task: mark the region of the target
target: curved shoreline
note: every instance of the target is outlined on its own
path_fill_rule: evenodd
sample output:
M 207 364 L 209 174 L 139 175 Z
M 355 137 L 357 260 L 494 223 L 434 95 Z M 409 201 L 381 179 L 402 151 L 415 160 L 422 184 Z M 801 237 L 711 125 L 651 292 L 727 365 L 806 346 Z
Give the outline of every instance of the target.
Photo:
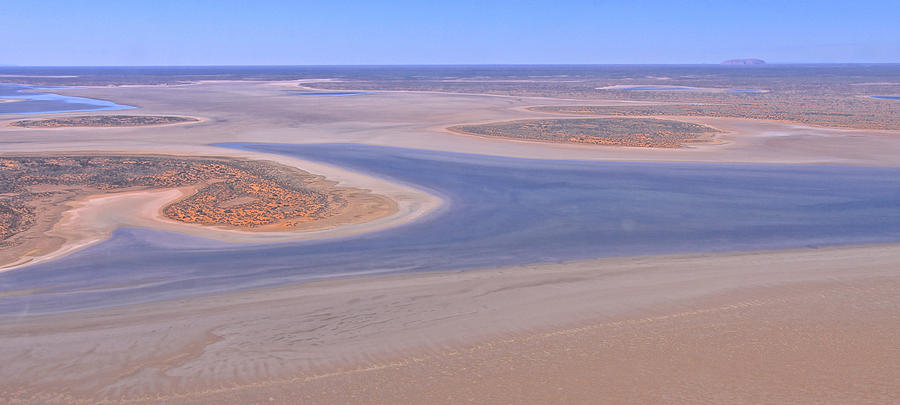
M 408 223 L 433 211 L 445 203 L 442 199 L 419 189 L 316 163 L 280 156 L 266 154 L 264 158 L 305 171 L 314 165 L 316 174 L 334 182 L 334 186 L 344 192 L 355 193 L 364 192 L 367 199 L 382 198 L 389 203 L 391 211 L 387 213 L 362 212 L 360 208 L 328 218 L 307 223 L 292 231 L 244 230 L 179 222 L 163 216 L 162 210 L 170 204 L 191 194 L 194 186 L 170 189 L 132 191 L 94 195 L 65 203 L 70 207 L 44 236 L 48 238 L 59 238 L 64 241 L 51 251 L 34 255 L 25 254 L 19 260 L 0 266 L 0 272 L 11 271 L 64 256 L 108 239 L 114 230 L 124 227 L 139 227 L 167 231 L 224 242 L 250 244 L 339 238 L 377 231 Z M 260 160 L 259 152 L 235 154 L 248 159 Z M 143 154 L 136 150 L 124 154 Z M 354 203 L 366 204 L 366 200 L 358 200 Z M 103 153 L 108 156 L 119 153 Z
M 90 108 L 68 109 L 33 111 L 5 112 L 0 112 L 0 115 L 21 115 L 52 114 L 76 112 L 110 111 L 136 109 L 140 106 L 119 104 L 107 99 L 64 95 L 50 90 L 60 90 L 65 88 L 46 87 L 26 85 L 1 83 L 2 85 L 19 88 L 14 96 L 7 96 L 8 98 L 17 99 L 24 101 L 55 101 L 64 106 L 67 104 L 78 104 L 91 106 Z

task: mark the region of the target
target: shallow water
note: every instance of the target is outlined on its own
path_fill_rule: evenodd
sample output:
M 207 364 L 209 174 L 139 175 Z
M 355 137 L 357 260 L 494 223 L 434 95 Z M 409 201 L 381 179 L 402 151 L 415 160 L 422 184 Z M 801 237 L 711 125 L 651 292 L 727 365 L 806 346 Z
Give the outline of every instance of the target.
M 167 299 L 254 287 L 370 273 L 394 273 L 476 268 L 632 255 L 795 248 L 900 241 L 900 168 L 832 166 L 552 161 L 507 158 L 360 145 L 260 145 L 231 144 L 226 146 L 286 155 L 328 163 L 419 187 L 445 198 L 447 205 L 418 221 L 384 231 L 338 239 L 258 245 L 236 245 L 145 229 L 121 229 L 109 240 L 60 259 L 0 274 L 0 291 L 38 290 L 25 296 L 0 298 L 0 314 L 13 315 L 67 311 Z
M 42 93 L 36 90 L 51 90 L 52 88 L 15 85 L 6 85 L 0 84 L 0 99 L 12 99 L 21 101 L 7 102 L 0 102 L 0 114 L 27 114 L 111 110 L 119 110 L 136 108 L 132 106 L 121 105 L 105 100 L 68 96 L 50 93 Z
M 900 96 L 870 96 L 873 98 L 879 99 L 896 100 L 900 100 Z

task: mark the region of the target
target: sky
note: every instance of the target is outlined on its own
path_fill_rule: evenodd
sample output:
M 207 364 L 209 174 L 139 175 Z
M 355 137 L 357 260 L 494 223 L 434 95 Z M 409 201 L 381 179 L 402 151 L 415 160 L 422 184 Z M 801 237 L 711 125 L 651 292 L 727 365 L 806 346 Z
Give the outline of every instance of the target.
M 715 63 L 734 58 L 760 58 L 772 63 L 900 63 L 900 0 L 821 1 L 639 1 L 410 1 L 277 1 L 107 0 L 61 1 L 0 0 L 0 65 L 39 66 L 182 65 L 559 64 L 598 64 Z

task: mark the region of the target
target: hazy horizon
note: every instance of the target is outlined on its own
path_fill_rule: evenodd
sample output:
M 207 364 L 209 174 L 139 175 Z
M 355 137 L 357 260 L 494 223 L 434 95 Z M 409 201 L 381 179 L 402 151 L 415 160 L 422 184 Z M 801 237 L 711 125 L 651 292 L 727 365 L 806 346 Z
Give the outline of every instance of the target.
M 177 65 L 26 65 L 0 64 L 0 68 L 177 68 L 181 67 L 188 68 L 207 68 L 250 67 L 363 67 L 486 67 L 495 66 L 499 67 L 510 66 L 557 66 L 561 67 L 570 66 L 576 67 L 603 66 L 716 66 L 741 69 L 748 68 L 759 68 L 770 66 L 815 65 L 815 66 L 830 65 L 900 65 L 900 62 L 772 62 L 766 61 L 764 65 L 724 65 L 720 62 L 716 63 L 480 63 L 457 63 L 385 64 L 260 64 L 207 64 L 189 65 L 185 64 Z M 748 58 L 732 58 L 736 59 L 750 59 Z

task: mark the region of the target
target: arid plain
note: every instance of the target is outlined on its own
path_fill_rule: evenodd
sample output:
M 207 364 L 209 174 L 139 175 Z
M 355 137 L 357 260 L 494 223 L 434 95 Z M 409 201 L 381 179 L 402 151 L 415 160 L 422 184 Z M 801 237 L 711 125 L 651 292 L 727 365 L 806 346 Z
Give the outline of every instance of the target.
M 63 313 L 9 315 L 0 318 L 0 352 L 6 361 L 0 371 L 0 400 L 11 403 L 227 403 L 709 403 L 889 403 L 900 401 L 900 245 L 890 243 L 781 250 L 673 254 L 566 261 L 452 271 L 346 277 Z M 352 217 L 319 227 L 273 232 L 237 230 L 174 222 L 161 217 L 160 210 L 181 195 L 175 188 L 84 197 L 73 203 L 52 228 L 67 254 L 105 239 L 118 227 L 155 228 L 237 244 L 365 235 L 439 214 L 451 201 L 430 190 L 326 164 L 250 150 L 214 146 L 231 142 L 289 144 L 349 143 L 522 158 L 563 160 L 818 165 L 900 167 L 900 131 L 887 129 L 831 128 L 757 119 L 662 116 L 715 129 L 714 142 L 657 148 L 518 140 L 456 133 L 449 127 L 529 120 L 585 119 L 584 115 L 534 111 L 534 107 L 652 105 L 659 101 L 370 89 L 372 94 L 323 97 L 290 94 L 320 82 L 286 81 L 209 81 L 187 84 L 84 87 L 54 91 L 140 107 L 127 114 L 194 117 L 200 121 L 161 126 L 114 128 L 24 128 L 7 124 L 37 115 L 10 115 L 0 118 L 3 156 L 83 155 L 209 157 L 272 161 L 324 178 L 318 180 L 369 198 Z M 2 284 L 1 298 L 25 297 L 42 291 L 11 290 Z M 116 114 L 105 111 L 56 114 L 52 117 Z M 35 262 L 61 257 L 58 251 L 31 258 Z M 340 82 L 324 82 L 331 88 L 356 89 Z M 29 272 L 28 265 L 9 271 Z

